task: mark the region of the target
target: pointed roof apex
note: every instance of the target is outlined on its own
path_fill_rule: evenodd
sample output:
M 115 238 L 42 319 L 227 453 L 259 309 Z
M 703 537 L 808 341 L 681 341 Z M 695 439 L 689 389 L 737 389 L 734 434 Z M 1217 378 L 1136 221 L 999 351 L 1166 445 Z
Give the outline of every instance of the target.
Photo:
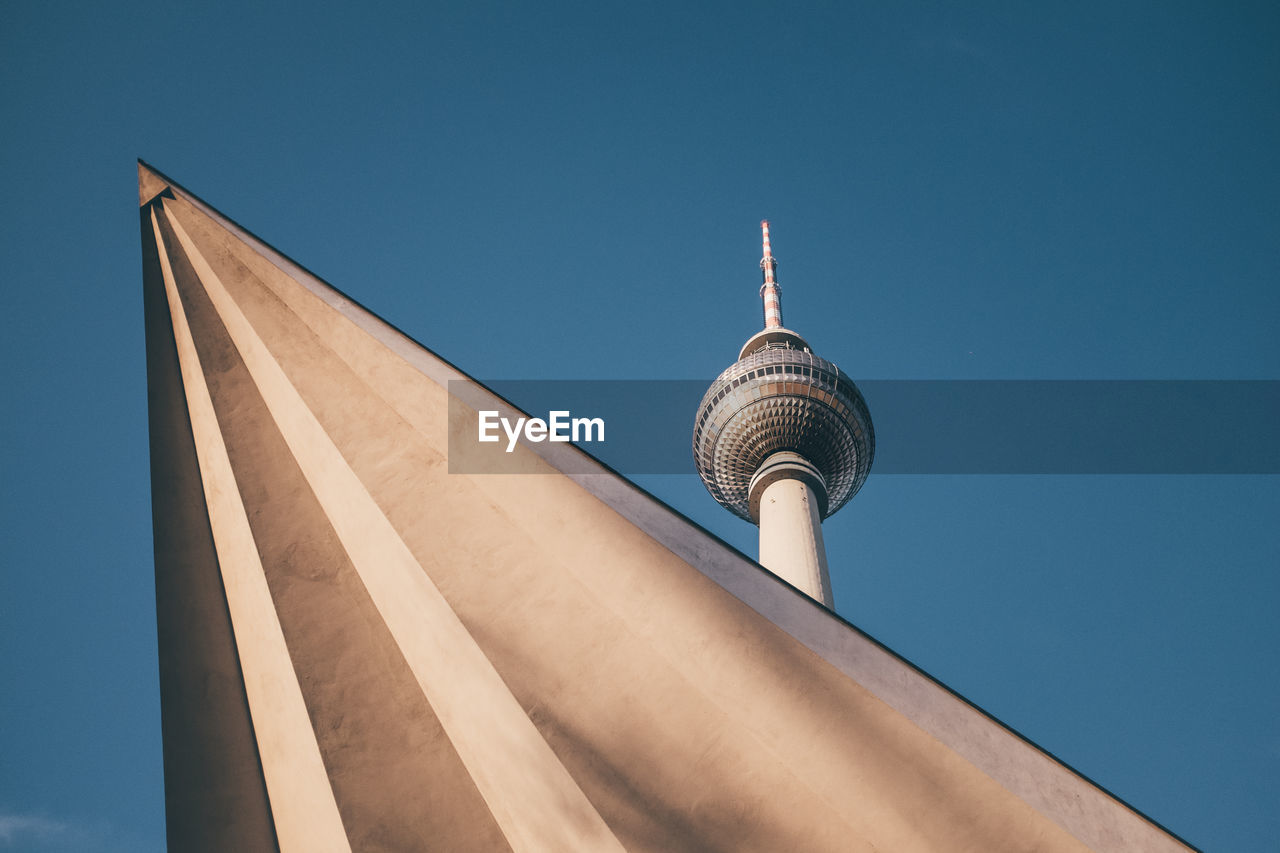
M 139 207 L 144 206 L 169 187 L 169 180 L 153 169 L 140 158 L 137 163 L 139 196 Z

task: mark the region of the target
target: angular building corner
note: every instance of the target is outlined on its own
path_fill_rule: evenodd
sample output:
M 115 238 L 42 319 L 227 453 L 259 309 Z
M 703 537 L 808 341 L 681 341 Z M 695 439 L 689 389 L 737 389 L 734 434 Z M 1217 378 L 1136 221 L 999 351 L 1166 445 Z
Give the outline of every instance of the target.
M 950 692 L 750 560 L 576 449 L 571 473 L 521 445 L 522 464 L 547 476 L 449 473 L 449 382 L 466 376 L 154 170 L 139 163 L 166 804 L 170 850 L 468 850 L 557 851 L 1186 850 L 1180 841 Z

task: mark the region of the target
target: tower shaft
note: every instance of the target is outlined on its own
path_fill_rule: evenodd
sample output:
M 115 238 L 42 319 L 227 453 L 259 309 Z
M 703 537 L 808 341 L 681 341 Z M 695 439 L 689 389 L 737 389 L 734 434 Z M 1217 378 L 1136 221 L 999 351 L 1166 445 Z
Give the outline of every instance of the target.
M 802 479 L 783 478 L 775 481 L 766 486 L 760 498 L 759 511 L 759 563 L 775 574 L 829 608 L 834 606 L 817 498 L 812 487 Z

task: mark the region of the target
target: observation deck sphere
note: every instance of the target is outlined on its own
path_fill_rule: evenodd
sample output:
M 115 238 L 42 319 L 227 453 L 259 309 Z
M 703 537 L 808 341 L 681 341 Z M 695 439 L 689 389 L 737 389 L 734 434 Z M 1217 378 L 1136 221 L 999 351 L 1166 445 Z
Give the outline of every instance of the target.
M 782 328 L 749 340 L 742 356 L 713 382 L 699 405 L 693 437 L 695 464 L 706 487 L 717 501 L 742 518 L 753 521 L 749 495 L 752 478 L 770 455 L 785 451 L 800 454 L 821 473 L 827 492 L 817 496 L 821 517 L 825 519 L 842 507 L 858 491 L 867 478 L 874 453 L 874 430 L 867 406 L 855 384 L 832 363 L 813 354 L 799 336 Z

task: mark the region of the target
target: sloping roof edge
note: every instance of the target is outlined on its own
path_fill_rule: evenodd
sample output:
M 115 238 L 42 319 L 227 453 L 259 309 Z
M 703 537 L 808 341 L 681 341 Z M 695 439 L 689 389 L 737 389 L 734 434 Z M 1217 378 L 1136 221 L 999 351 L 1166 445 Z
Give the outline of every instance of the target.
M 834 613 L 795 590 L 750 558 L 577 447 L 548 444 L 535 448 L 544 459 L 609 507 L 853 680 L 1040 813 L 1095 850 L 1186 849 L 1186 843 Z M 438 384 L 471 379 L 464 372 L 296 262 L 143 161 L 138 160 L 141 207 L 167 190 L 187 201 L 239 237 L 337 311 Z M 509 402 L 485 389 L 494 399 L 514 408 Z

